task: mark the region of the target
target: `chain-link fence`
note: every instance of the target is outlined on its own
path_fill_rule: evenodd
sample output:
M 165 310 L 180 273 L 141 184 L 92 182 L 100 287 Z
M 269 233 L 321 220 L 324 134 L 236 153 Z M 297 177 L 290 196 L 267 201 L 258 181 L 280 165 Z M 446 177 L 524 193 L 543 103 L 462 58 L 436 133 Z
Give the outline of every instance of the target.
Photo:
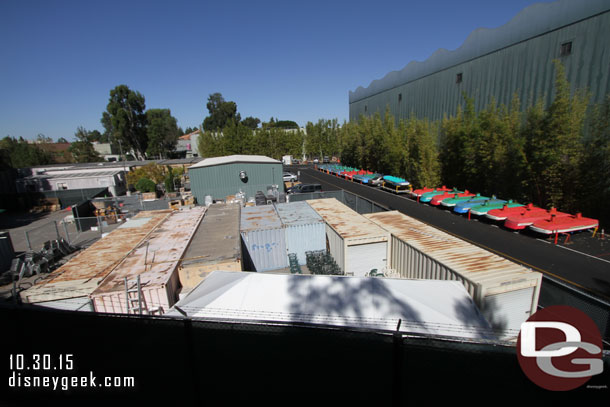
M 379 212 L 388 210 L 388 209 L 368 199 L 344 190 L 338 190 L 334 191 L 316 192 L 295 194 L 289 195 L 290 202 L 309 200 L 315 199 L 334 198 L 345 204 L 348 207 L 361 214 Z

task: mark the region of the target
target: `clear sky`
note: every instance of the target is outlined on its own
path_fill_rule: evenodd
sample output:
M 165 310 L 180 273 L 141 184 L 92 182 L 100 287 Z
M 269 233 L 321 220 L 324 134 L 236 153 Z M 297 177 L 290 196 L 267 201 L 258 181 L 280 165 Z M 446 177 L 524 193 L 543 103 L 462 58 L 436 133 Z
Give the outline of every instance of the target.
M 480 27 L 494 28 L 506 23 L 534 0 L 488 0 L 316 1 L 197 1 L 175 0 L 170 1 L 0 0 L 0 137 L 10 136 L 34 139 L 39 132 L 54 139 L 61 137 L 71 140 L 78 126 L 103 131 L 100 119 L 106 108 L 110 90 L 121 83 L 144 94 L 147 108 L 169 108 L 182 128 L 198 126 L 207 114 L 206 104 L 209 94 L 219 92 L 228 100 L 235 101 L 242 117 L 255 116 L 266 122 L 271 117 L 283 120 L 293 120 L 302 126 L 322 118 L 348 119 L 348 92 L 382 77 L 390 71 L 401 69 L 412 60 L 425 60 L 438 48 L 457 49 L 472 31 Z

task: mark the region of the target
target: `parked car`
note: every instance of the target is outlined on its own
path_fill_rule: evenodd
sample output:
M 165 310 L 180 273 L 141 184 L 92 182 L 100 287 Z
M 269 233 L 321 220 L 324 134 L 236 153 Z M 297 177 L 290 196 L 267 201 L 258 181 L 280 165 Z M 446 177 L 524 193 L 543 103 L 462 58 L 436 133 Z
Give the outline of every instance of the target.
M 318 158 L 314 158 L 313 162 L 314 164 L 318 164 L 319 162 Z
M 328 156 L 324 156 L 323 159 L 323 163 L 330 163 L 330 160 Z
M 300 193 L 304 193 L 320 191 L 322 190 L 322 188 L 320 184 L 298 184 L 293 187 L 289 188 L 285 191 L 289 194 Z
M 294 182 L 298 180 L 297 174 L 296 176 L 295 174 L 288 172 L 284 172 L 283 175 L 283 181 L 288 182 Z
M 379 187 L 383 184 L 383 175 L 377 175 L 376 177 L 372 178 L 368 181 L 368 183 L 370 186 Z

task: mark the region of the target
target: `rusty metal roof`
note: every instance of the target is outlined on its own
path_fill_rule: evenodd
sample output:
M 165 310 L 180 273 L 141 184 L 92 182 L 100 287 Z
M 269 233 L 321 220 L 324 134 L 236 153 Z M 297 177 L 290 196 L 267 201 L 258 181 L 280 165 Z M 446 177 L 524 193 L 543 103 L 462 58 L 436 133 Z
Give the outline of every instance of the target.
M 388 231 L 394 236 L 428 256 L 453 270 L 472 282 L 486 284 L 503 279 L 538 278 L 540 274 L 493 253 L 396 211 L 369 214 L 363 215 Z
M 344 239 L 354 239 L 373 238 L 378 237 L 382 240 L 387 240 L 388 236 L 388 232 L 373 222 L 351 209 L 334 198 L 318 199 L 306 201 L 326 222 L 330 226 Z
M 240 232 L 246 232 L 255 230 L 274 229 L 282 228 L 282 223 L 273 205 L 262 205 L 260 206 L 244 207 L 241 211 Z
M 175 270 L 205 212 L 206 207 L 195 207 L 190 210 L 176 211 L 172 213 L 128 254 L 106 277 L 91 295 L 93 297 L 119 291 L 123 292 L 125 288 L 124 277 L 133 280 L 139 275 L 141 280 L 141 284 L 145 287 L 165 285 Z
M 95 289 L 97 283 L 103 278 L 156 227 L 170 214 L 171 210 L 163 210 L 159 211 L 142 211 L 125 224 L 137 223 L 139 227 L 119 227 L 78 254 L 68 262 L 48 275 L 44 280 L 21 293 L 22 300 L 29 302 L 37 302 L 44 297 L 44 301 L 82 296 L 86 296 Z M 93 285 L 90 280 L 96 280 Z

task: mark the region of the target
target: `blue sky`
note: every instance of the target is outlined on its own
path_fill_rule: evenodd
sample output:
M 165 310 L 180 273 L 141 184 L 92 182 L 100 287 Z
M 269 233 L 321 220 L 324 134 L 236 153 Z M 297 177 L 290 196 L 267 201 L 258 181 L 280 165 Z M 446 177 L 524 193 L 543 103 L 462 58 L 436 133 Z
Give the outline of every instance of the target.
M 145 95 L 147 108 L 169 108 L 182 128 L 200 125 L 207 114 L 206 104 L 209 93 L 220 92 L 227 100 L 236 101 L 241 117 L 254 116 L 266 121 L 271 117 L 295 121 L 300 125 L 323 118 L 348 119 L 348 92 L 382 77 L 390 71 L 401 69 L 412 60 L 425 60 L 438 48 L 457 49 L 473 30 L 480 27 L 494 28 L 505 24 L 521 10 L 536 1 L 527 0 L 397 1 L 242 1 L 53 1 L 1 0 L 0 8 L 0 137 L 11 136 L 32 139 L 41 133 L 54 139 L 61 137 L 71 140 L 78 126 L 103 131 L 100 121 L 112 88 L 122 83 Z

